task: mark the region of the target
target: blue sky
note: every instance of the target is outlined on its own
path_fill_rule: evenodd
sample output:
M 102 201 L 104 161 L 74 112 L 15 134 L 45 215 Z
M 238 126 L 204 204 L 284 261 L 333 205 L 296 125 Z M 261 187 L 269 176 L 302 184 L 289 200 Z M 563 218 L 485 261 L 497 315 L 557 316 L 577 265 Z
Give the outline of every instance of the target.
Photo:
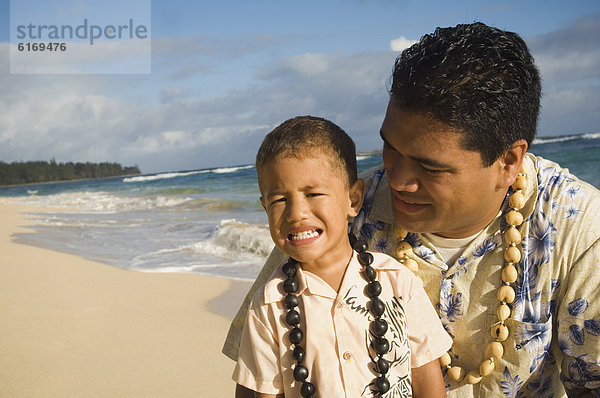
M 10 74 L 9 48 L 10 34 L 9 0 L 0 0 L 0 160 L 5 162 L 34 160 L 81 161 L 113 161 L 128 165 L 138 164 L 144 172 L 172 171 L 252 163 L 262 137 L 283 120 L 299 114 L 319 115 L 335 121 L 353 137 L 361 151 L 381 148 L 378 132 L 385 110 L 389 77 L 393 63 L 403 46 L 440 27 L 478 21 L 522 34 L 532 51 L 543 75 L 543 105 L 538 134 L 544 136 L 599 132 L 600 117 L 600 1 L 433 1 L 351 0 L 290 2 L 286 1 L 151 1 L 151 74 L 24 75 Z M 15 0 L 21 8 L 27 1 L 32 20 L 48 14 L 42 5 L 63 13 L 85 11 L 86 15 L 109 20 L 113 17 L 108 2 Z M 132 15 L 149 1 L 121 1 Z

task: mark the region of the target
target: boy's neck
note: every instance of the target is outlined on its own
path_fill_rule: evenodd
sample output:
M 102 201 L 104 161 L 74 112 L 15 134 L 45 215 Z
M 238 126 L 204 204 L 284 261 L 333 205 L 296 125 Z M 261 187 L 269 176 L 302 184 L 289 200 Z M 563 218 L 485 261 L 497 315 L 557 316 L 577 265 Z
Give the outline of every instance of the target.
M 344 251 L 348 254 L 343 258 L 341 258 L 337 261 L 331 261 L 327 264 L 323 264 L 318 262 L 302 263 L 303 269 L 316 275 L 329 285 L 338 293 L 345 275 L 346 270 L 355 253 L 348 242 L 348 249 Z

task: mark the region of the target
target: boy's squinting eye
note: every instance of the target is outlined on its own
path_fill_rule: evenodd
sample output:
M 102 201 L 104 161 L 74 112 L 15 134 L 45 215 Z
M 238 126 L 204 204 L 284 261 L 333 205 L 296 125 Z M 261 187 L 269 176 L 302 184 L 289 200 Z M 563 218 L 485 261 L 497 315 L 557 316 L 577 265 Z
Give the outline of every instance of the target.
M 283 197 L 279 197 L 281 198 L 276 198 L 271 201 L 271 204 L 273 204 L 285 202 L 286 199 Z
M 321 193 L 309 193 L 305 196 L 310 197 L 315 197 L 325 195 Z

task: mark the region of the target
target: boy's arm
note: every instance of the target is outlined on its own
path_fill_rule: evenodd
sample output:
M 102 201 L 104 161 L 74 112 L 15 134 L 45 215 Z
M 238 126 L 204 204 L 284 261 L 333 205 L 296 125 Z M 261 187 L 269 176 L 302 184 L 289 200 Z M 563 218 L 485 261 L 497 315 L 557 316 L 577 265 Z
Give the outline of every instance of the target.
M 423 397 L 432 398 L 439 398 L 447 396 L 445 388 L 445 384 L 442 375 L 438 359 L 436 359 L 422 366 L 416 368 L 412 368 L 412 382 L 413 398 L 419 398 Z
M 238 384 L 236 386 L 236 391 L 235 398 L 284 398 L 283 394 L 276 395 L 270 394 L 266 394 L 258 393 L 248 389 L 245 387 Z

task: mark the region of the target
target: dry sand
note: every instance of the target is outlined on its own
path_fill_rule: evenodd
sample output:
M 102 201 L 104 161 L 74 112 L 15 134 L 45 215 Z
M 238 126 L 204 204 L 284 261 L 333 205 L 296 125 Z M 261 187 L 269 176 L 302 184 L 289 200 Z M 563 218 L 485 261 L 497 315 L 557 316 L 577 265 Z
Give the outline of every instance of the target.
M 249 287 L 248 283 L 192 274 L 142 273 L 122 270 L 67 254 L 15 243 L 13 234 L 30 232 L 24 213 L 41 210 L 0 201 L 0 397 L 20 398 L 33 397 L 232 397 L 235 387 L 230 378 L 234 363 L 220 353 L 231 318 Z

